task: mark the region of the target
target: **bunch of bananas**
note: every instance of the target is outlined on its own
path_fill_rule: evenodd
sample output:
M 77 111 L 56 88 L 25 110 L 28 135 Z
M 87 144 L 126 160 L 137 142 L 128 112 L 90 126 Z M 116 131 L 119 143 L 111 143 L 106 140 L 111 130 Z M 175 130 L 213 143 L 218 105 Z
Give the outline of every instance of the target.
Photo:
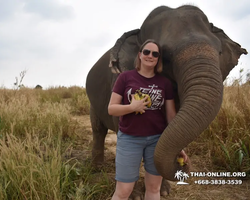
M 150 96 L 147 94 L 142 93 L 140 90 L 136 90 L 134 97 L 136 100 L 140 100 L 146 97 L 147 97 L 146 101 L 149 102 L 147 105 L 148 108 L 151 107 L 152 103 Z M 139 112 L 136 112 L 137 115 Z M 142 112 L 139 113 L 142 114 Z
M 177 163 L 178 162 L 180 166 L 183 166 L 187 164 L 184 162 L 184 158 L 182 157 L 178 157 L 177 159 Z

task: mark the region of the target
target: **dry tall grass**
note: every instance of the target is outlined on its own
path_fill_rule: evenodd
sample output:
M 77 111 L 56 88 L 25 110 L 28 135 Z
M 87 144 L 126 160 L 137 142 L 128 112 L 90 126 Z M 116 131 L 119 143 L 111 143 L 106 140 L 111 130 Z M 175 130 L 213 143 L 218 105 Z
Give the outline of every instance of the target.
M 250 104 L 249 100 L 250 94 L 250 85 L 245 85 L 241 86 L 237 85 L 235 86 L 228 86 L 224 88 L 224 94 L 222 106 L 216 118 L 211 124 L 197 140 L 191 146 L 192 150 L 198 154 L 206 155 L 208 159 L 205 159 L 208 165 L 216 170 L 228 171 L 237 172 L 247 172 L 248 176 L 250 175 Z
M 77 87 L 63 88 L 51 88 L 47 90 L 37 90 L 25 88 L 18 90 L 10 90 L 2 88 L 0 91 L 0 182 L 0 199 L 64 199 L 76 193 L 76 188 L 73 182 L 79 178 L 78 167 L 76 167 L 78 161 L 72 162 L 64 159 L 62 155 L 64 155 L 68 145 L 76 139 L 76 130 L 78 126 L 77 122 L 72 120 L 72 114 L 88 114 L 89 104 L 86 94 L 85 89 Z
M 55 200 L 64 199 L 87 199 L 92 200 L 105 199 L 109 198 L 113 191 L 114 187 L 114 181 L 110 179 L 104 170 L 101 174 L 96 174 L 91 166 L 89 159 L 87 159 L 83 162 L 70 158 L 65 158 L 69 149 L 76 144 L 81 143 L 81 137 L 78 130 L 85 131 L 75 120 L 74 121 L 72 116 L 89 114 L 89 102 L 87 98 L 85 89 L 78 87 L 69 87 L 71 88 L 60 87 L 54 88 L 52 87 L 46 90 L 22 88 L 17 90 L 0 89 L 0 199 L 51 199 Z M 231 86 L 225 87 L 222 107 L 216 118 L 200 137 L 187 148 L 194 154 L 203 154 L 207 156 L 206 160 L 212 168 L 224 171 L 242 171 L 250 173 L 250 104 L 248 100 L 250 93 L 250 86 Z

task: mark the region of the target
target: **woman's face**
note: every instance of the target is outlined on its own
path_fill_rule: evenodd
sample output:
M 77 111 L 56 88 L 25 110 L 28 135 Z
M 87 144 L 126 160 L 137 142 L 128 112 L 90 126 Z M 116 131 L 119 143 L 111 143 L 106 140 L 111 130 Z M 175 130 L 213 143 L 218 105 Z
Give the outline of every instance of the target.
M 139 54 L 139 58 L 141 59 L 141 67 L 143 68 L 150 69 L 154 69 L 158 61 L 159 55 L 159 50 L 157 45 L 153 43 L 147 43 Z

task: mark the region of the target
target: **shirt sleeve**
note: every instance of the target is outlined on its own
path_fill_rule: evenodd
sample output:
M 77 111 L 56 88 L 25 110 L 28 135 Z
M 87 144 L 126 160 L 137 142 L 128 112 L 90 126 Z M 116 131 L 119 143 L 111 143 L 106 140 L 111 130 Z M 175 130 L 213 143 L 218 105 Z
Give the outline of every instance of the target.
M 117 78 L 117 79 L 112 90 L 112 92 L 114 92 L 122 96 L 123 96 L 125 88 L 125 79 L 124 74 L 121 73 Z
M 167 100 L 169 100 L 174 99 L 174 95 L 173 86 L 170 80 L 168 78 L 166 82 L 165 98 Z

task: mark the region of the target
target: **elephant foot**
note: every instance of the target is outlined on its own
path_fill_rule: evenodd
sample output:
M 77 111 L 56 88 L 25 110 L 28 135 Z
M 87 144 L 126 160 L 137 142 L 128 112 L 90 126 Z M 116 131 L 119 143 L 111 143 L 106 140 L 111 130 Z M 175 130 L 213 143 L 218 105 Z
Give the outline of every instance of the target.
M 169 195 L 171 187 L 169 183 L 165 178 L 164 180 L 163 178 L 162 183 L 160 191 L 160 195 L 162 196 L 166 196 Z
M 145 187 L 144 182 L 140 181 L 139 181 L 135 183 L 135 185 L 134 189 L 129 198 L 129 200 L 142 200 L 144 199 Z M 163 178 L 161 187 L 160 191 L 160 195 L 162 196 L 166 196 L 169 195 L 171 186 L 170 186 L 169 182 L 165 179 L 164 180 Z
M 129 198 L 129 200 L 143 200 L 144 199 L 144 195 L 140 192 L 136 191 L 133 191 Z
M 100 152 L 101 151 L 96 151 L 92 150 L 92 164 L 96 167 L 101 167 L 104 163 L 104 153 Z
M 129 200 L 143 200 L 144 198 L 144 193 L 145 189 L 144 182 L 142 181 L 137 181 L 135 184 L 134 188 L 129 198 Z

